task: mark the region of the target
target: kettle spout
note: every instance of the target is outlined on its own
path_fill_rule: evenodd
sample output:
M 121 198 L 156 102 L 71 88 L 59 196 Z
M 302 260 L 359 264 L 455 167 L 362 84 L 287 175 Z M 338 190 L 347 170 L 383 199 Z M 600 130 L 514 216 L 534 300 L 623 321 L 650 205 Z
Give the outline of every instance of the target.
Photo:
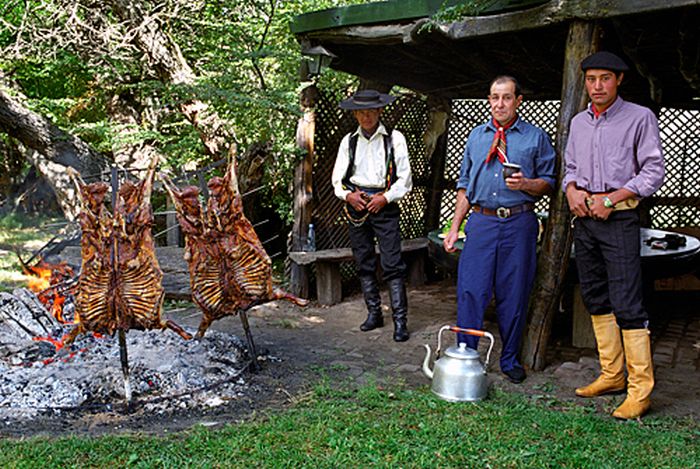
M 423 364 L 422 369 L 424 373 L 429 379 L 433 379 L 433 370 L 430 369 L 429 364 L 430 359 L 431 355 L 431 351 L 430 347 L 426 344 L 423 345 L 426 349 L 426 355 Z

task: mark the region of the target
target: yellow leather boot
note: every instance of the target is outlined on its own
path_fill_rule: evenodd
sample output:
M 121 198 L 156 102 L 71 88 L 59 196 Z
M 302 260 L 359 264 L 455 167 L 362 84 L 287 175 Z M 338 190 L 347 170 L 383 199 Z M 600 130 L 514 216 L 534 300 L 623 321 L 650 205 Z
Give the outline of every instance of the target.
M 626 385 L 623 366 L 624 359 L 622 342 L 619 328 L 613 313 L 602 315 L 591 315 L 592 322 L 597 344 L 601 369 L 601 374 L 596 380 L 587 386 L 576 389 L 576 395 L 580 397 L 594 397 L 624 390 Z
M 628 374 L 627 397 L 620 407 L 615 410 L 612 415 L 617 418 L 624 419 L 632 419 L 642 416 L 647 412 L 651 405 L 650 395 L 654 386 L 653 366 L 652 361 L 650 333 L 648 329 L 622 330 Z

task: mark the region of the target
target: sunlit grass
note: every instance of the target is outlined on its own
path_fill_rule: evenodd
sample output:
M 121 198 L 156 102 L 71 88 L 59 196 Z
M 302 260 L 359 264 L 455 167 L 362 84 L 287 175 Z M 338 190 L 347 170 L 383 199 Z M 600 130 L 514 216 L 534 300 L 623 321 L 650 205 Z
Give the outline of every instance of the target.
M 244 422 L 227 425 L 219 429 L 197 427 L 190 431 L 162 437 L 135 435 L 99 437 L 41 438 L 0 441 L 0 466 L 5 467 L 178 467 L 307 467 L 311 468 L 366 467 L 454 468 L 473 467 L 562 467 L 631 468 L 654 467 L 695 468 L 699 462 L 698 425 L 692 420 L 647 418 L 641 422 L 620 422 L 608 416 L 602 416 L 580 406 L 569 407 L 495 390 L 487 400 L 479 403 L 452 404 L 439 400 L 426 389 L 406 390 L 398 386 L 384 387 L 368 385 L 358 389 L 339 389 L 322 383 L 287 410 L 272 409 Z M 206 420 L 216 420 L 216 415 L 209 415 Z

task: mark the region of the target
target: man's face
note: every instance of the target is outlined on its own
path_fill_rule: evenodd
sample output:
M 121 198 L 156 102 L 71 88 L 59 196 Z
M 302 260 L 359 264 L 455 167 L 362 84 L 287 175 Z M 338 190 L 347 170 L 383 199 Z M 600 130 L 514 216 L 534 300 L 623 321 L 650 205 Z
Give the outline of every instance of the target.
M 379 108 L 375 109 L 353 110 L 353 114 L 357 120 L 360 126 L 365 132 L 372 133 L 376 130 L 382 110 L 383 109 Z
M 501 124 L 504 125 L 511 121 L 516 116 L 516 111 L 522 100 L 522 96 L 516 96 L 515 88 L 515 84 L 509 80 L 503 81 L 492 84 L 488 98 L 489 103 L 491 107 L 491 113 L 493 118 Z
M 622 72 L 617 77 L 613 71 L 602 69 L 590 69 L 585 72 L 585 83 L 588 94 L 592 102 L 598 110 L 602 110 L 608 107 L 617 98 L 617 89 L 621 82 L 624 74 Z

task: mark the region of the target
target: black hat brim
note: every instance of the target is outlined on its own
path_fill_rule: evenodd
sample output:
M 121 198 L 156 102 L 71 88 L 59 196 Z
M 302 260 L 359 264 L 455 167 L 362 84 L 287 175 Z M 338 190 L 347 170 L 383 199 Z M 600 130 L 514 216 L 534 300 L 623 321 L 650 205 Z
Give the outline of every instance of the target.
M 382 108 L 392 103 L 397 98 L 394 96 L 380 93 L 376 100 L 368 101 L 356 101 L 355 96 L 344 100 L 339 103 L 339 108 L 346 110 L 361 110 Z

